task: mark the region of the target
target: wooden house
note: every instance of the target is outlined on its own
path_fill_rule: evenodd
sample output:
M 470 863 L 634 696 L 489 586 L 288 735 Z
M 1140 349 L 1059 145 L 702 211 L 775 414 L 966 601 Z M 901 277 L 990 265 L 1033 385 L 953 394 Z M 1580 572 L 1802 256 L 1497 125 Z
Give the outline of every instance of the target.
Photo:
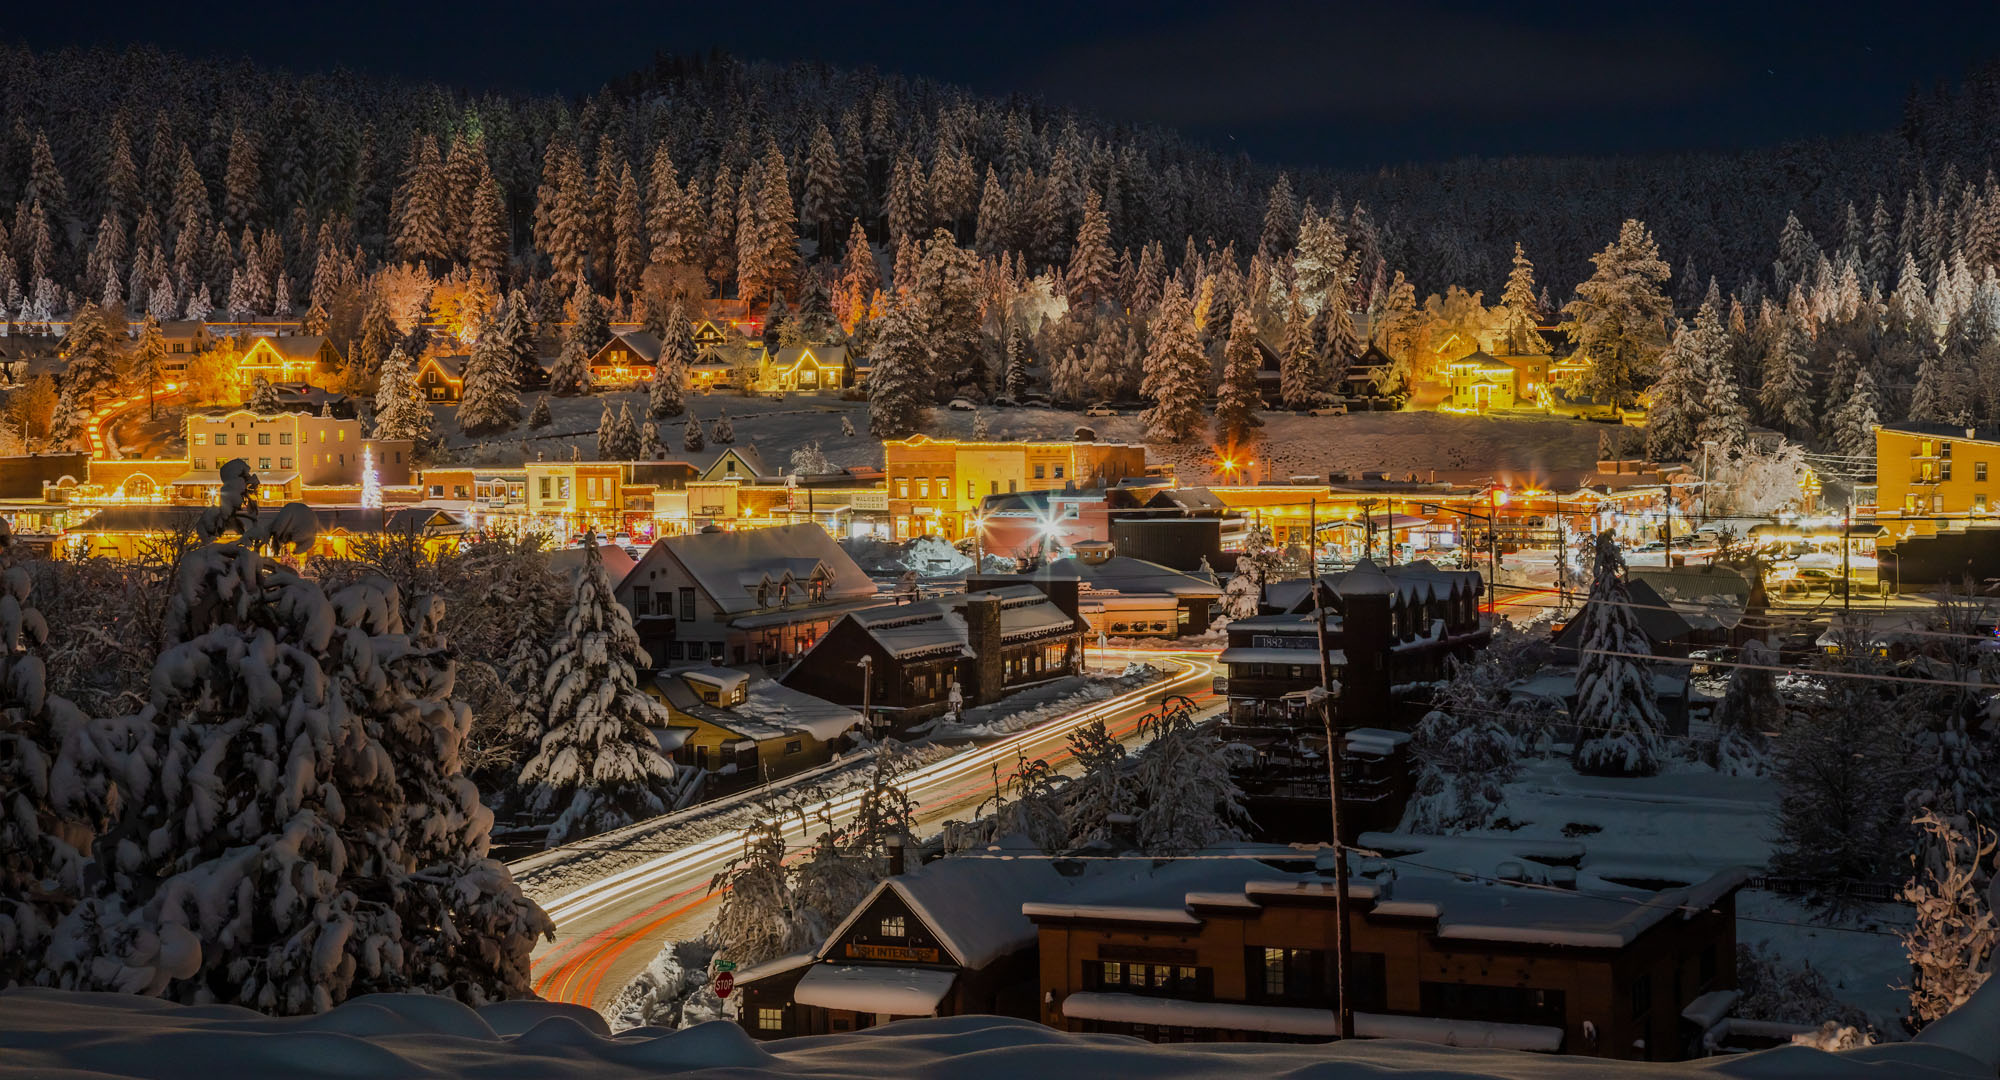
M 259 377 L 272 384 L 290 383 L 310 385 L 316 380 L 340 370 L 344 362 L 329 338 L 317 335 L 254 337 L 249 347 L 236 361 L 237 377 L 245 388 L 251 387 Z
M 848 358 L 848 348 L 844 345 L 818 344 L 786 347 L 765 354 L 760 365 L 758 388 L 769 391 L 800 392 L 836 391 L 855 385 L 854 373 Z
M 673 717 L 670 727 L 687 729 L 674 753 L 677 765 L 703 771 L 701 798 L 712 798 L 778 779 L 827 763 L 843 736 L 861 724 L 860 713 L 790 689 L 771 679 L 733 668 L 703 665 L 682 667 L 659 672 L 648 689 L 667 704 Z
M 588 360 L 593 384 L 602 387 L 620 387 L 651 382 L 663 348 L 659 338 L 647 330 L 630 330 L 618 332 Z

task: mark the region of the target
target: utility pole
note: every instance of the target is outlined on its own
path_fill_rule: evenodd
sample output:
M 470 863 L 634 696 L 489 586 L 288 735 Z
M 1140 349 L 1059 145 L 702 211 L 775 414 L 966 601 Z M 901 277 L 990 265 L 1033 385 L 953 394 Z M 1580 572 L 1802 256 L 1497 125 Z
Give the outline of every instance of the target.
M 872 656 L 864 655 L 854 663 L 864 671 L 862 703 L 862 713 L 863 727 L 874 735 L 871 711 L 872 670 Z
M 1843 519 L 1842 549 L 1842 596 L 1844 613 L 1851 610 L 1851 596 L 1852 586 L 1850 553 L 1851 549 L 1851 523 L 1853 508 L 1853 498 L 1850 490 Z
M 1320 705 L 1327 744 L 1331 838 L 1335 860 L 1335 920 L 1337 1015 L 1340 1038 L 1353 1038 L 1353 1012 L 1349 984 L 1351 965 L 1351 936 L 1348 921 L 1348 887 L 1349 871 L 1340 832 L 1339 783 L 1342 749 L 1332 712 L 1333 687 L 1326 637 L 1322 582 L 1315 566 L 1310 582 L 1314 599 L 1313 612 L 1320 676 Z M 1311 501 L 1309 511 L 1309 531 L 1316 533 L 1316 499 Z

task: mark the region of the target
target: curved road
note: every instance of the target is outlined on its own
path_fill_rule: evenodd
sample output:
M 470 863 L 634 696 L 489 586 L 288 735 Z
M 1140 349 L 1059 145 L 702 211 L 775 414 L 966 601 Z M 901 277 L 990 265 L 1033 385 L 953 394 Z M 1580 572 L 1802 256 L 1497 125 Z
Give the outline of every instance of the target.
M 686 940 L 704 930 L 713 917 L 716 894 L 709 893 L 710 880 L 741 851 L 745 833 L 738 828 L 669 852 L 565 894 L 544 905 L 557 927 L 557 938 L 539 947 L 532 963 L 535 989 L 543 998 L 591 1006 L 608 1015 L 621 990 L 649 964 L 667 940 Z M 1108 650 L 1108 656 L 1143 658 L 1172 668 L 1167 679 L 916 769 L 901 779 L 904 789 L 917 804 L 919 829 L 934 830 L 948 819 L 970 820 L 979 804 L 992 795 L 993 767 L 1010 770 L 1017 753 L 1047 761 L 1060 771 L 1069 760 L 1067 736 L 1092 719 L 1102 719 L 1114 736 L 1127 743 L 1136 739 L 1139 720 L 1168 695 L 1185 695 L 1204 708 L 1216 701 L 1209 687 L 1215 653 Z M 857 790 L 832 798 L 827 804 L 838 822 L 849 819 L 861 793 Z M 805 837 L 791 836 L 794 846 L 804 847 Z

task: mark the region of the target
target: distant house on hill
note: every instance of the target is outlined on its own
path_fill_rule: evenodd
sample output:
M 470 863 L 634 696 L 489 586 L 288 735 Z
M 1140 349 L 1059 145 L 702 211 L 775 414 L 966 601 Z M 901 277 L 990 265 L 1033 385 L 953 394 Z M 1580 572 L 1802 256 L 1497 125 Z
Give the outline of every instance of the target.
M 813 344 L 786 347 L 766 353 L 761 364 L 758 388 L 773 391 L 796 391 L 809 392 L 839 390 L 855 384 L 854 374 L 846 345 Z
M 273 384 L 288 383 L 311 384 L 315 379 L 337 373 L 345 363 L 329 338 L 317 335 L 255 337 L 247 351 L 238 358 L 236 366 L 239 380 L 248 388 L 260 377 Z

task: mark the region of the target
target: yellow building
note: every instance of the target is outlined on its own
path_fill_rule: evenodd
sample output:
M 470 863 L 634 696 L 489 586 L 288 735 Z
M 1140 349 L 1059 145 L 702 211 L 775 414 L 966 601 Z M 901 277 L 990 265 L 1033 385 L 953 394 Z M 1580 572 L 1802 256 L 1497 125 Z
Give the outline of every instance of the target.
M 1994 523 L 2000 500 L 2000 430 L 1971 428 L 1931 423 L 1914 422 L 1877 427 L 1877 517 L 1894 539 L 1960 529 L 1971 523 Z
M 897 540 L 928 534 L 954 539 L 964 536 L 983 499 L 990 495 L 1023 491 L 1101 488 L 1148 474 L 1144 445 L 1089 442 L 981 442 L 935 439 L 918 434 L 905 439 L 884 441 L 884 452 L 889 511 Z
M 613 534 L 624 526 L 624 487 L 626 480 L 626 465 L 614 462 L 533 462 L 526 465 L 526 490 L 527 510 L 530 515 L 565 523 L 569 532 L 579 532 L 588 527 Z
M 311 384 L 323 373 L 330 374 L 340 368 L 341 362 L 338 352 L 326 337 L 314 335 L 292 335 L 273 337 L 257 337 L 237 361 L 237 374 L 244 387 L 249 387 L 260 377 L 271 383 Z
M 364 442 L 359 421 L 292 412 L 264 415 L 244 409 L 217 415 L 191 415 L 185 420 L 191 475 L 214 474 L 230 459 L 243 458 L 259 475 L 261 483 L 277 485 L 288 475 L 306 485 L 330 485 L 355 482 L 359 478 Z
M 842 389 L 854 383 L 845 345 L 799 345 L 765 353 L 760 368 L 758 388 L 770 391 L 806 391 L 811 392 Z

